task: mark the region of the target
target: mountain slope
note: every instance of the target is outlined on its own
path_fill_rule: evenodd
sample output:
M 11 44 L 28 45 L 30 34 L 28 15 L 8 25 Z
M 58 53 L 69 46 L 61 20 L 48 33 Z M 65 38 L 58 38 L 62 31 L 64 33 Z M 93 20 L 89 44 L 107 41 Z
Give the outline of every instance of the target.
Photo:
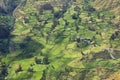
M 8 48 L 9 53 L 5 55 L 2 55 L 5 52 L 1 52 L 0 75 L 0 79 L 6 78 L 9 80 L 89 80 L 112 80 L 111 75 L 119 76 L 115 73 L 119 73 L 120 47 L 120 31 L 114 22 L 115 20 L 119 22 L 118 20 L 119 12 L 116 12 L 115 8 L 112 8 L 113 5 L 119 7 L 113 0 L 106 1 L 106 0 L 70 0 L 72 1 L 66 0 L 55 0 L 51 1 L 31 0 L 20 1 L 18 6 L 14 10 L 12 16 L 15 18 L 14 27 L 10 33 L 10 40 Z M 58 3 L 61 4 L 62 5 L 58 5 Z
M 104 0 L 100 1 L 102 0 L 95 0 L 93 3 L 94 7 L 101 10 L 104 9 L 112 12 L 112 14 L 113 12 L 116 17 L 115 21 L 116 19 L 116 22 L 120 20 L 119 18 L 120 14 L 120 8 L 119 4 L 120 6 L 120 1 L 118 0 L 106 0 L 108 1 Z

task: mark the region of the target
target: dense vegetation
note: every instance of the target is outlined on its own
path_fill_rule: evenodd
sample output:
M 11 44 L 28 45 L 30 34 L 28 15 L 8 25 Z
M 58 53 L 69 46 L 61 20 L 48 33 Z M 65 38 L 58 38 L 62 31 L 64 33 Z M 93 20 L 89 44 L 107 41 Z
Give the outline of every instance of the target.
M 120 14 L 120 10 L 119 0 L 0 0 L 0 80 L 119 80 L 120 70 L 119 71 L 120 63 Z

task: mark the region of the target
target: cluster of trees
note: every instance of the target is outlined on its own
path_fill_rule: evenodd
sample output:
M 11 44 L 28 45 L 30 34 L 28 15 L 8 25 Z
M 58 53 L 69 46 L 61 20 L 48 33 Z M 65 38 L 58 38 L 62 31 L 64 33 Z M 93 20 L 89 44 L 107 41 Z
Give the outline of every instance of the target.
M 83 48 L 91 44 L 92 40 L 90 39 L 79 37 L 76 38 L 77 43 L 77 47 L 82 48 Z
M 7 39 L 9 37 L 10 33 L 10 32 L 9 28 L 3 25 L 0 25 L 0 39 Z
M 9 51 L 7 49 L 9 45 L 9 41 L 10 31 L 8 27 L 1 25 L 0 26 L 0 52 L 4 53 Z
M 15 20 L 12 14 L 13 14 L 13 12 L 17 6 L 18 6 L 21 1 L 22 0 L 15 0 L 17 1 L 11 0 L 0 0 L 0 52 L 3 53 L 9 53 L 10 42 L 11 36 L 11 31 L 13 30 L 14 26 Z
M 22 68 L 22 67 L 19 63 L 18 67 L 15 72 L 16 73 L 23 71 Z
M 116 40 L 114 39 L 119 38 L 120 40 L 119 36 L 120 37 L 119 33 L 120 35 L 120 31 L 116 31 L 111 35 L 110 40 Z
M 40 12 L 41 13 L 42 13 L 47 10 L 51 10 L 53 12 L 54 11 L 53 6 L 49 3 L 45 3 L 47 4 L 42 5 L 39 10 Z
M 21 48 L 22 53 L 17 56 L 22 57 L 33 57 L 33 55 L 32 52 L 33 54 L 36 50 L 40 49 L 43 49 L 44 47 L 44 45 L 40 43 L 39 43 L 34 40 L 29 36 L 27 36 L 23 41 L 23 42 L 19 44 L 20 50 Z
M 0 13 L 5 14 L 9 14 L 13 13 L 14 9 L 19 5 L 22 0 L 1 0 L 0 3 Z
M 5 62 L 1 62 L 0 65 L 0 80 L 5 80 L 5 79 L 8 74 L 8 66 Z
M 46 56 L 42 59 L 35 57 L 35 63 L 38 64 L 49 64 L 50 63 L 48 57 Z
M 37 57 L 34 58 L 35 63 L 38 64 L 42 64 L 46 65 L 50 63 L 48 57 L 46 56 L 42 59 L 41 59 Z M 2 67 L 5 67 L 3 68 L 2 69 L 1 73 L 5 76 L 8 74 L 7 67 L 5 64 L 4 62 Z M 15 71 L 16 74 L 22 71 L 24 71 L 22 65 L 20 64 L 18 64 L 18 66 L 16 70 Z M 35 64 L 33 63 L 32 65 L 31 63 L 27 70 L 28 72 L 32 72 L 33 73 L 35 71 L 33 67 Z M 44 72 L 44 71 L 43 70 L 43 72 Z

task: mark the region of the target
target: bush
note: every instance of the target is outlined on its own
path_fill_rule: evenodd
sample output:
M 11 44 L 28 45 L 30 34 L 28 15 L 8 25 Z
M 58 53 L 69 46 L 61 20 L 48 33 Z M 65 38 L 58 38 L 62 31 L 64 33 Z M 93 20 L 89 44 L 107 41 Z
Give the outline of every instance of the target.
M 5 26 L 0 25 L 0 39 L 7 39 L 9 37 L 10 33 L 9 28 L 8 28 Z
M 72 17 L 72 19 L 78 19 L 79 17 L 79 15 L 77 14 L 73 14 Z
M 81 10 L 79 6 L 76 6 L 74 9 L 74 11 L 76 11 L 80 12 L 80 10 Z
M 35 58 L 35 63 L 37 64 L 41 64 L 42 62 L 42 60 L 37 58 L 36 56 Z
M 21 64 L 20 66 L 19 64 L 18 67 L 15 72 L 16 73 L 17 73 L 21 71 L 23 71 L 22 68 Z
M 48 57 L 44 57 L 43 60 L 43 64 L 49 64 L 49 62 Z
M 27 71 L 30 72 L 34 72 L 34 69 L 31 67 L 29 67 Z
M 47 3 L 48 4 L 44 4 L 41 8 L 43 10 L 53 10 L 53 6 L 51 4 Z

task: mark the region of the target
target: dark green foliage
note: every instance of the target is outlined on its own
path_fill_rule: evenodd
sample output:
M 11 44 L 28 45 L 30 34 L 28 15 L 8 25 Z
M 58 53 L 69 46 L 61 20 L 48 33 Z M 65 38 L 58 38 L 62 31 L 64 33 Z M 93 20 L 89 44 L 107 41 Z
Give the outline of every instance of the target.
M 2 40 L 0 40 L 0 52 L 5 53 L 7 53 L 9 49 L 7 48 L 9 47 L 8 40 L 6 39 Z
M 77 46 L 77 47 L 82 48 L 84 48 L 91 44 L 92 40 L 93 39 L 81 38 L 83 37 L 78 37 L 76 38 Z
M 0 25 L 0 52 L 5 53 L 9 52 L 9 47 L 10 35 L 10 31 L 11 33 L 10 27 L 4 25 Z
M 61 9 L 60 11 L 54 13 L 54 17 L 58 19 L 61 18 L 65 17 L 64 16 L 65 11 L 66 12 L 69 7 L 70 6 L 66 3 Z
M 28 18 L 24 18 L 24 22 L 27 23 L 29 23 L 29 19 Z
M 35 54 L 32 53 L 37 52 L 37 50 L 40 50 L 44 48 L 44 45 L 35 41 L 31 39 L 32 38 L 28 36 L 28 37 L 25 38 L 22 44 L 21 42 L 19 45 L 22 52 L 18 55 L 17 56 L 18 58 L 22 57 L 23 58 L 30 58 L 34 56 Z
M 30 72 L 34 72 L 34 69 L 31 67 L 29 67 L 27 71 Z
M 84 69 L 86 70 L 83 70 L 80 78 L 78 79 L 83 80 L 86 78 L 86 75 L 89 71 L 89 69 Z
M 5 14 L 11 14 L 18 5 L 19 5 L 22 0 L 4 0 L 0 2 L 1 3 L 0 8 L 0 13 Z
M 19 64 L 18 67 L 16 71 L 14 72 L 17 73 L 23 71 L 22 68 L 21 64 L 20 66 Z
M 72 72 L 74 70 L 70 67 L 66 66 L 65 68 L 65 72 Z
M 48 3 L 44 4 L 40 9 L 40 11 L 44 12 L 45 10 L 49 10 L 53 11 L 54 10 L 52 5 Z
M 58 34 L 54 42 L 54 43 L 58 44 L 62 42 L 64 39 L 65 38 L 61 36 L 63 35 Z
M 49 60 L 47 56 L 46 55 L 43 59 L 43 64 L 49 64 Z
M 17 6 L 18 5 L 20 0 L 15 0 L 17 1 L 11 0 L 10 0 L 6 3 L 8 4 L 6 5 L 8 9 L 7 10 L 8 14 L 9 12 L 13 12 L 13 11 Z
M 89 12 L 93 12 L 97 10 L 91 6 L 88 6 L 88 10 Z
M 63 11 L 59 11 L 54 13 L 54 17 L 58 19 L 58 18 L 63 17 L 64 12 Z
M 110 40 L 116 40 L 114 39 L 119 38 L 120 31 L 117 31 L 111 35 Z
M 46 80 L 46 70 L 43 70 L 42 78 L 39 80 Z
M 35 58 L 35 63 L 37 64 L 41 64 L 42 62 L 42 60 L 36 57 Z
M 74 11 L 80 12 L 81 8 L 79 6 L 75 6 Z
M 0 12 L 0 52 L 5 53 L 9 53 L 9 47 L 10 43 L 9 45 L 11 36 L 11 31 L 12 31 L 14 26 L 14 22 L 15 20 L 11 14 L 11 11 L 10 13 L 8 9 L 7 11 L 8 8 L 6 7 L 10 6 L 6 4 L 8 4 L 10 0 L 9 1 L 3 0 L 1 1 L 0 2 L 0 9 L 4 12 Z M 9 12 L 9 14 L 7 13 Z M 4 5 L 1 5 L 2 4 Z
M 88 42 L 81 42 L 77 44 L 77 47 L 82 48 L 84 48 L 88 46 L 89 45 Z
M 77 27 L 76 25 L 76 31 L 78 34 L 79 29 L 78 25 Z
M 4 9 L 0 7 L 0 13 L 3 14 L 7 14 L 6 10 L 4 10 Z
M 7 39 L 10 35 L 10 31 L 8 27 L 1 25 L 0 26 L 0 39 Z
M 72 19 L 78 19 L 79 18 L 79 14 L 73 14 L 72 17 Z
M 8 74 L 8 66 L 5 62 L 1 62 L 0 67 L 0 80 L 4 80 L 5 78 Z
M 91 1 L 94 0 L 81 0 L 83 1 L 77 0 L 54 0 L 53 1 L 41 0 L 46 2 L 42 4 L 40 0 L 3 0 L 6 7 L 0 7 L 1 12 L 0 13 L 0 54 L 5 52 L 10 48 L 17 48 L 12 50 L 11 49 L 11 54 L 7 54 L 3 59 L 4 60 L 11 63 L 9 64 L 14 67 L 8 68 L 4 68 L 0 66 L 1 73 L 0 74 L 0 80 L 4 80 L 7 75 L 8 80 L 39 80 L 37 79 L 43 80 L 89 80 L 87 79 L 94 80 L 99 80 L 100 75 L 97 74 L 100 73 L 95 70 L 98 64 L 103 67 L 113 67 L 113 63 L 120 62 L 117 60 L 112 63 L 106 62 L 103 61 L 108 60 L 113 61 L 108 52 L 100 51 L 102 50 L 110 45 L 108 41 L 110 40 L 111 44 L 113 44 L 114 48 L 119 48 L 119 44 L 117 44 L 117 40 L 119 41 L 120 36 L 119 32 L 113 32 L 116 27 L 114 27 L 114 19 L 117 20 L 117 15 L 116 17 L 110 15 L 108 11 L 100 11 L 94 8 Z M 63 6 L 54 6 L 55 2 L 62 2 L 59 4 L 63 4 Z M 11 13 L 15 10 L 14 14 L 16 17 L 15 22 Z M 119 53 L 119 51 L 113 55 L 117 59 L 116 57 Z M 39 8 L 37 11 L 35 7 Z M 16 74 L 13 78 L 14 73 L 15 72 Z M 118 27 L 120 24 L 115 25 Z M 11 35 L 12 34 L 15 36 L 11 37 Z M 74 5 L 78 3 L 80 5 Z M 96 51 L 98 53 L 92 53 Z M 7 69 L 9 69 L 9 74 L 7 70 Z M 15 29 L 14 26 L 14 21 L 15 23 Z M 117 46 L 116 44 L 112 42 L 116 42 Z M 17 70 L 16 68 L 15 64 L 17 66 Z
M 29 53 L 37 51 L 36 50 L 41 48 L 41 49 L 45 47 L 42 45 L 42 44 L 35 41 L 31 39 L 32 38 L 28 36 L 28 37 L 25 38 L 23 42 L 23 43 L 20 44 L 20 47 L 23 51 L 23 53 Z
M 89 26 L 88 29 L 92 31 L 96 31 L 96 27 L 92 26 Z
M 76 2 L 76 0 L 71 0 L 74 2 Z

